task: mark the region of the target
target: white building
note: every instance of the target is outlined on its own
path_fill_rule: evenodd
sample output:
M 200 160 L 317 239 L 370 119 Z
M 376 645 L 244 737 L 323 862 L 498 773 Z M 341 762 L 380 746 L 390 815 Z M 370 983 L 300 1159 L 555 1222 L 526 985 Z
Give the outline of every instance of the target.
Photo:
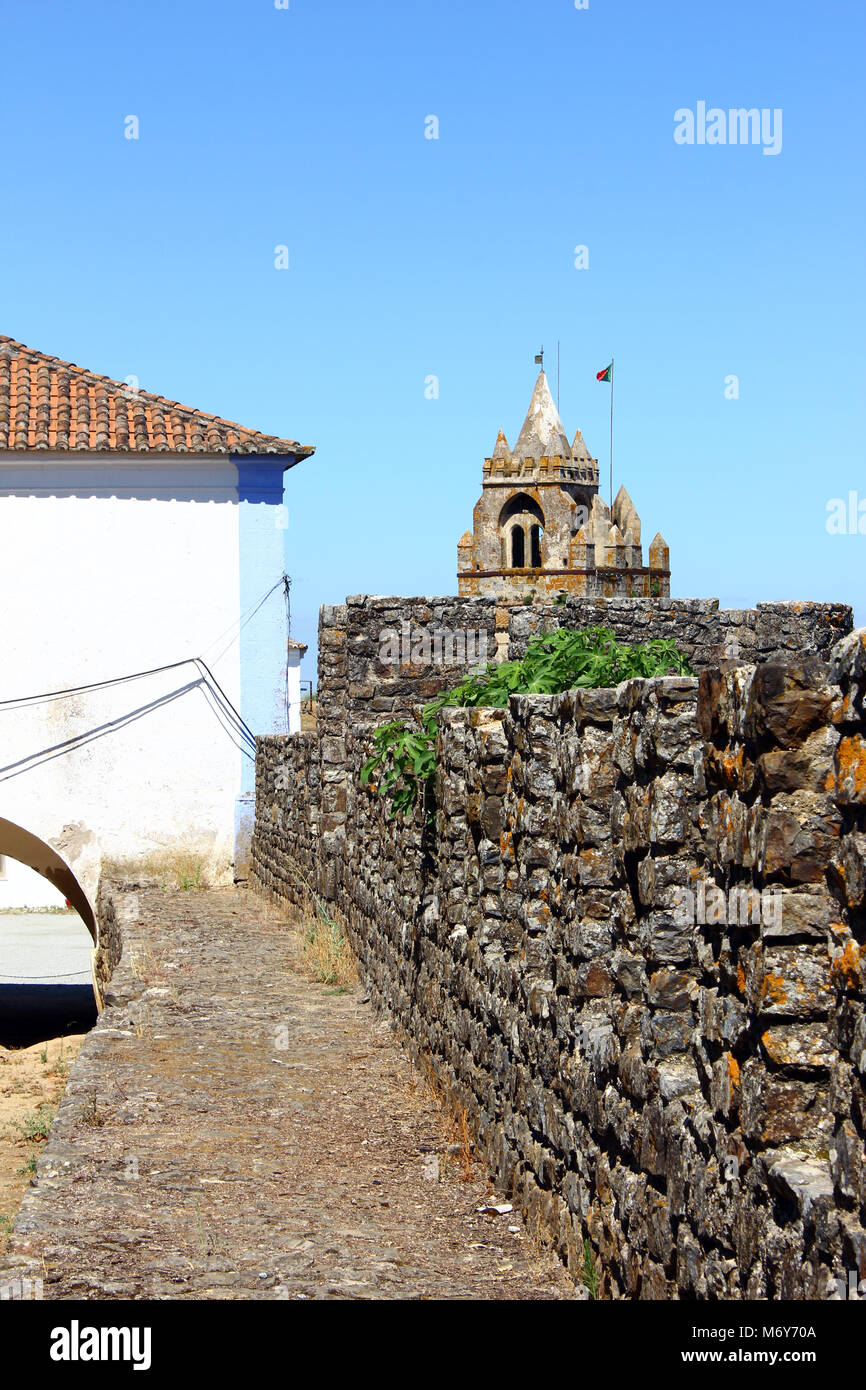
M 242 877 L 253 808 L 254 770 L 249 734 L 294 731 L 300 726 L 300 660 L 305 648 L 289 639 L 285 549 L 287 513 L 283 503 L 283 474 L 314 451 L 291 440 L 271 437 L 95 374 L 0 337 L 0 571 L 5 599 L 0 669 L 0 816 L 52 844 L 70 824 L 95 834 L 105 857 L 229 881 L 234 872 Z M 0 868 L 0 908 L 20 902 L 19 878 L 9 858 Z M 44 902 L 56 901 L 57 893 L 46 883 Z

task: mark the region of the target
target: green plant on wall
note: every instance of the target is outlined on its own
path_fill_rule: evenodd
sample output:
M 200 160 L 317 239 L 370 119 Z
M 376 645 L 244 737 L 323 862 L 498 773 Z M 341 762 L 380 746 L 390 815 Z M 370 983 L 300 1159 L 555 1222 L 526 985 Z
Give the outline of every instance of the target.
M 438 695 L 422 709 L 413 724 L 397 720 L 381 726 L 373 733 L 373 753 L 361 769 L 361 782 L 388 799 L 391 817 L 411 810 L 420 799 L 428 818 L 432 813 L 432 792 L 436 766 L 437 715 L 445 707 L 506 708 L 512 694 L 557 694 L 570 689 L 612 687 L 626 679 L 693 674 L 689 659 L 670 639 L 656 639 L 643 644 L 620 643 L 613 632 L 599 625 L 581 631 L 564 628 L 532 638 L 522 659 L 498 664 L 489 663 L 484 671 L 467 675 L 460 683 Z

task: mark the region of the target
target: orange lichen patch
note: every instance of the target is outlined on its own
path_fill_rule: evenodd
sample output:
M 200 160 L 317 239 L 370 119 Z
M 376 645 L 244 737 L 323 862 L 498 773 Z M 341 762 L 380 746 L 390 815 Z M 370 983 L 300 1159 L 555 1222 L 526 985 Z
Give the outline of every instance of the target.
M 852 937 L 847 943 L 841 954 L 833 957 L 831 961 L 830 973 L 833 983 L 839 987 L 844 988 L 858 989 L 861 983 L 862 949 Z
M 729 1053 L 727 1057 L 729 1086 L 732 1093 L 738 1089 L 740 1084 L 740 1070 L 739 1065 L 733 1054 Z
M 728 785 L 733 786 L 737 785 L 742 778 L 744 767 L 744 748 L 740 744 L 733 753 L 729 751 L 722 754 L 721 759 L 721 768 Z
M 866 801 L 866 742 L 858 735 L 841 738 L 836 754 L 837 784 L 841 787 L 844 782 L 850 784 L 845 789 L 852 798 L 858 801 Z
M 584 883 L 589 882 L 599 883 L 606 880 L 609 870 L 607 856 L 603 850 L 593 849 L 581 849 L 578 855 L 581 879 Z
M 741 994 L 745 994 L 745 971 L 742 965 L 738 965 L 736 975 L 738 989 Z
M 854 690 L 849 690 L 843 694 L 842 698 L 835 701 L 831 708 L 831 723 L 836 726 L 856 722 L 860 716 L 856 706 L 856 695 Z
M 762 985 L 762 998 L 769 1001 L 775 1005 L 782 1006 L 787 1002 L 788 992 L 785 980 L 782 976 L 767 972 L 764 977 Z

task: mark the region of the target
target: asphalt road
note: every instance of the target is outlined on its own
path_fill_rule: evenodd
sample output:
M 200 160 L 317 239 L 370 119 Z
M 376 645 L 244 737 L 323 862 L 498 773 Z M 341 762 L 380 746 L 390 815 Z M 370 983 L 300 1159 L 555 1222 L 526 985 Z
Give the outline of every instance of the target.
M 22 1046 L 70 1032 L 86 1031 L 95 1020 L 96 1012 L 91 982 L 90 956 L 92 941 L 86 928 L 76 913 L 0 913 L 0 1046 Z

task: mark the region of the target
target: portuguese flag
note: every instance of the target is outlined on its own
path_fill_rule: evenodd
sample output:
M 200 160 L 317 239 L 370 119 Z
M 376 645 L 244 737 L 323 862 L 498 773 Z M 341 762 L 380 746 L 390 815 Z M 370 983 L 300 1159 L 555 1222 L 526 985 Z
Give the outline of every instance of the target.
M 602 382 L 612 382 L 613 362 L 608 367 L 597 373 L 597 381 Z

